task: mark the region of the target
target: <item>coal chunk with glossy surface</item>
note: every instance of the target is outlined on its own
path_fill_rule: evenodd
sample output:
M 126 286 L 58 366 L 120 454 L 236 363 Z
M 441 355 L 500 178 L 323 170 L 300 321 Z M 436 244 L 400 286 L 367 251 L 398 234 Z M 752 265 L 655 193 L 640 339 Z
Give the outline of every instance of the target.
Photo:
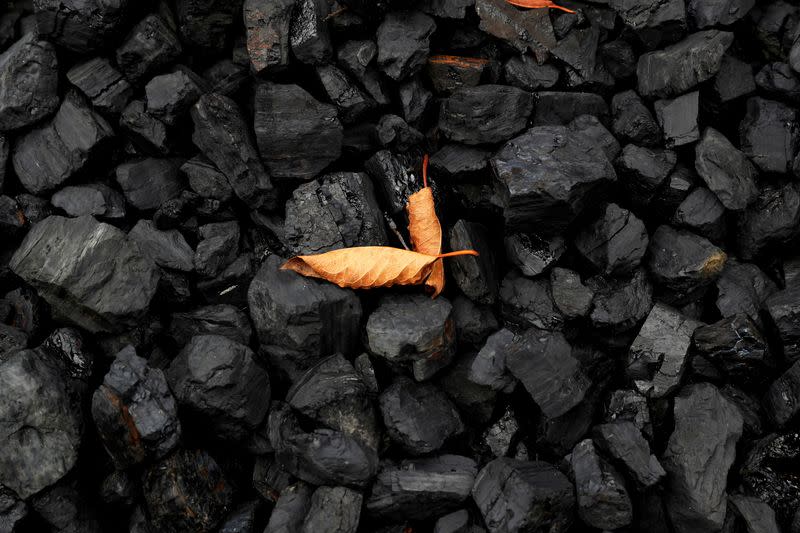
M 296 0 L 293 12 L 293 16 L 290 28 L 290 41 L 292 52 L 295 58 L 303 63 L 316 64 L 326 63 L 332 58 L 333 51 L 328 28 L 328 16 L 330 12 L 330 7 L 327 0 Z
M 83 53 L 99 49 L 107 45 L 116 38 L 131 10 L 131 2 L 127 0 L 116 2 L 105 2 L 94 0 L 37 0 L 33 3 L 35 11 L 37 32 L 64 47 L 76 52 Z
M 439 127 L 443 134 L 450 140 L 472 145 L 502 142 L 509 139 L 524 129 L 533 108 L 533 98 L 530 93 L 513 87 L 497 85 L 483 85 L 476 87 L 458 89 L 442 103 L 439 116 Z
M 647 249 L 649 240 L 644 223 L 628 210 L 622 208 L 615 204 L 608 204 L 597 219 L 579 233 L 575 240 L 575 245 L 581 254 L 596 268 L 605 274 L 624 274 L 633 271 L 640 263 Z
M 76 65 L 67 72 L 67 79 L 91 100 L 94 107 L 103 112 L 110 113 L 120 113 L 125 107 L 132 96 L 134 91 L 133 87 L 111 63 L 107 58 L 97 57 Z
M 676 294 L 676 298 L 680 299 L 711 284 L 723 269 L 728 256 L 723 251 L 704 238 L 684 230 L 678 230 L 662 224 L 654 233 L 650 242 L 650 257 L 648 265 L 655 281 Z
M 727 376 L 728 380 L 742 386 L 758 386 L 768 379 L 774 369 L 775 363 L 770 353 L 766 340 L 756 324 L 746 315 L 738 314 L 723 319 L 715 323 L 698 327 L 694 333 L 693 342 L 697 352 L 716 365 Z

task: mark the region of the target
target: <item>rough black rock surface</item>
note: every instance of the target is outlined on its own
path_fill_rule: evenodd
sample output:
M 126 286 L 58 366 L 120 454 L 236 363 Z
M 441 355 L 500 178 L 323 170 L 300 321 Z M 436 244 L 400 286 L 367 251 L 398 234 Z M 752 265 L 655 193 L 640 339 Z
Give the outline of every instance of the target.
M 0 131 L 14 130 L 28 126 L 51 114 L 58 107 L 59 101 L 57 92 L 58 84 L 57 61 L 55 49 L 48 41 L 38 40 L 35 31 L 27 34 L 0 55 Z
M 445 136 L 452 141 L 473 145 L 494 143 L 506 141 L 524 129 L 533 108 L 533 98 L 530 93 L 513 87 L 497 85 L 483 85 L 476 87 L 459 89 L 442 102 L 439 117 L 439 128 Z

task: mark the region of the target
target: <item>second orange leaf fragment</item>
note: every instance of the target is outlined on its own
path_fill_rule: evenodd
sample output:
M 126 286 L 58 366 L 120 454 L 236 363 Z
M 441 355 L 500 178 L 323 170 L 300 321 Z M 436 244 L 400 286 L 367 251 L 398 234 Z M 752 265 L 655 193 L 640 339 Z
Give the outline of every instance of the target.
M 510 4 L 519 7 L 532 9 L 549 8 L 559 9 L 568 13 L 575 13 L 575 11 L 555 4 L 549 0 L 505 0 Z

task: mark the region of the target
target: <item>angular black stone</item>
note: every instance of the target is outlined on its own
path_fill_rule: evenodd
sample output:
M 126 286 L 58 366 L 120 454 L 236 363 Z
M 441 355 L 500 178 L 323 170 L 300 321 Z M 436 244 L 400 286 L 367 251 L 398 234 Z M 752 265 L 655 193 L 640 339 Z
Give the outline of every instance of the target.
M 800 433 L 795 431 L 782 434 L 773 433 L 757 441 L 748 453 L 741 469 L 742 483 L 748 493 L 753 494 L 774 509 L 782 524 L 797 523 L 796 511 L 800 505 L 800 496 L 796 490 L 798 475 L 791 467 L 800 457 Z
M 595 293 L 594 304 L 590 317 L 592 324 L 596 327 L 618 331 L 629 330 L 646 317 L 652 306 L 652 295 L 653 289 L 642 269 L 637 269 L 632 276 L 620 279 L 606 279 L 600 276 L 596 276 L 587 280 L 586 285 Z
M 232 27 L 240 14 L 242 6 L 242 0 L 227 1 L 223 0 L 177 0 L 175 7 L 179 31 L 182 38 L 190 45 L 197 48 L 203 53 L 216 53 L 227 46 Z
M 755 80 L 756 84 L 762 92 L 779 100 L 785 100 L 792 103 L 797 103 L 800 99 L 800 80 L 787 63 L 775 62 L 766 64 L 756 75 Z
M 655 113 L 664 136 L 666 147 L 673 148 L 697 141 L 700 135 L 698 125 L 699 99 L 699 92 L 695 91 L 670 100 L 659 100 L 654 103 Z
M 549 280 L 545 278 L 531 279 L 520 275 L 516 270 L 512 270 L 501 282 L 499 294 L 501 305 L 501 314 L 505 321 L 522 328 L 533 327 L 546 330 L 558 330 L 563 329 L 564 318 L 555 306 L 552 296 Z
M 377 61 L 379 66 L 384 73 L 391 78 L 398 81 L 409 77 L 421 70 L 427 60 L 430 49 L 430 38 L 436 28 L 436 24 L 432 18 L 416 10 L 403 12 L 392 12 L 388 14 L 378 28 L 376 33 L 378 50 Z
M 465 295 L 476 303 L 487 304 L 493 304 L 497 297 L 498 283 L 496 275 L 494 258 L 490 245 L 489 231 L 486 227 L 480 224 L 459 219 L 448 232 L 450 246 L 453 250 L 470 249 L 478 251 L 479 257 L 469 256 L 454 258 L 448 265 L 452 276 L 456 284 Z
M 331 102 L 336 105 L 341 121 L 346 124 L 353 123 L 372 110 L 377 106 L 376 102 L 359 88 L 357 84 L 344 72 L 335 66 L 331 65 L 317 66 L 317 75 Z
M 727 233 L 727 225 L 725 215 L 725 206 L 720 202 L 715 194 L 703 187 L 698 187 L 692 191 L 678 207 L 672 219 L 673 223 L 677 226 L 686 228 L 715 242 L 721 242 Z
M 579 252 L 596 268 L 605 274 L 628 274 L 638 267 L 647 249 L 649 240 L 644 223 L 629 211 L 614 204 L 608 204 L 597 219 L 579 233 L 576 237 L 574 243 Z
M 621 420 L 596 426 L 593 431 L 593 437 L 598 447 L 620 464 L 636 483 L 637 487 L 648 488 L 658 483 L 665 477 L 666 473 L 656 457 L 651 454 L 649 445 L 639 429 L 633 422 L 626 420 Z
M 578 515 L 585 524 L 602 529 L 617 529 L 628 525 L 632 522 L 633 506 L 625 486 L 625 481 L 615 468 L 599 455 L 591 439 L 586 439 L 576 445 L 570 456 L 570 464 L 574 477 L 578 508 Z
M 661 130 L 649 110 L 633 89 L 614 95 L 611 104 L 611 111 L 613 120 L 612 125 L 613 130 L 617 137 L 623 141 L 645 146 L 656 146 L 661 143 L 662 135 Z
M 231 199 L 233 195 L 233 191 L 225 175 L 221 172 L 203 156 L 196 156 L 182 165 L 180 169 L 183 174 L 187 176 L 190 188 L 196 193 L 203 197 L 225 202 Z
M 760 321 L 759 312 L 765 300 L 778 290 L 774 282 L 756 265 L 737 262 L 729 259 L 721 275 L 716 282 L 718 294 L 716 301 L 716 307 L 723 317 L 729 317 L 740 313 L 745 314 L 758 323 Z
M 648 266 L 655 282 L 680 297 L 701 289 L 712 283 L 722 270 L 727 259 L 727 254 L 704 238 L 684 230 L 677 230 L 669 226 L 663 225 L 658 228 L 653 235 L 650 242 Z
M 590 310 L 594 294 L 591 289 L 582 284 L 580 277 L 577 272 L 563 268 L 557 268 L 552 269 L 550 275 L 551 289 L 553 300 L 557 309 L 568 318 L 576 318 L 586 316 Z
M 181 162 L 177 160 L 167 159 L 147 158 L 142 160 L 121 164 L 115 169 L 116 179 L 129 203 L 139 210 L 151 210 L 157 208 L 167 201 L 176 197 L 181 193 L 182 187 L 178 172 Z
M 41 35 L 72 51 L 83 53 L 102 48 L 116 38 L 130 11 L 133 3 L 127 0 L 110 4 L 89 0 L 38 0 L 34 4 L 36 28 Z
M 497 85 L 482 85 L 477 87 L 458 89 L 448 98 L 442 102 L 439 117 L 439 127 L 445 137 L 452 141 L 473 145 L 506 141 L 525 128 L 529 117 L 533 109 L 533 98 L 530 93 L 513 87 Z
M 475 9 L 480 20 L 479 29 L 506 42 L 524 55 L 530 49 L 537 60 L 542 62 L 549 56 L 549 50 L 556 46 L 557 42 L 550 17 L 546 10 L 535 10 L 521 11 L 503 0 L 475 0 Z
M 402 105 L 403 112 L 403 116 L 407 122 L 412 123 L 416 122 L 422 117 L 434 95 L 420 82 L 419 77 L 415 77 L 401 84 L 399 91 L 400 100 Z
M 436 94 L 448 94 L 458 89 L 478 86 L 483 78 L 488 77 L 487 73 L 492 67 L 491 61 L 484 58 L 479 58 L 452 56 L 444 56 L 436 55 L 428 58 L 426 72 Z
M 742 386 L 759 386 L 771 375 L 775 365 L 765 339 L 754 322 L 744 314 L 731 316 L 712 324 L 699 327 L 694 332 L 693 343 L 698 353 L 713 363 L 722 371 L 729 381 Z
M 197 75 L 184 66 L 178 66 L 171 72 L 153 77 L 145 86 L 148 113 L 168 125 L 172 125 L 185 115 L 191 106 L 197 101 L 204 91 L 203 82 Z
M 598 93 L 541 91 L 535 93 L 536 99 L 535 111 L 533 117 L 533 126 L 554 125 L 566 125 L 576 118 L 583 115 L 591 115 L 596 117 L 606 124 L 609 117 L 609 108 L 604 99 Z
M 755 0 L 727 0 L 723 2 L 706 2 L 702 0 L 689 0 L 687 7 L 688 13 L 697 28 L 704 28 L 721 25 L 727 26 L 732 24 L 745 17 L 755 4 Z
M 457 144 L 451 143 L 445 145 L 438 151 L 430 156 L 430 163 L 431 169 L 437 173 L 437 176 L 443 176 L 452 179 L 466 178 L 481 175 L 487 168 L 491 152 L 478 148 Z
M 742 151 L 764 172 L 786 173 L 791 171 L 793 156 L 800 141 L 798 128 L 796 122 L 797 113 L 794 109 L 782 103 L 757 97 L 751 97 L 747 102 L 747 112 L 739 126 L 740 142 Z
M 597 50 L 601 31 L 599 26 L 593 24 L 585 28 L 574 28 L 563 38 L 559 40 L 557 45 L 551 49 L 551 54 L 565 65 L 565 70 L 568 76 L 568 86 L 581 86 L 588 82 L 594 81 L 596 74 L 596 62 Z
M 775 511 L 766 503 L 756 497 L 740 495 L 734 495 L 729 497 L 729 513 L 726 517 L 726 525 L 729 519 L 735 520 L 736 527 L 742 527 L 746 530 L 755 533 L 766 533 L 780 530 L 776 518 Z
M 715 192 L 725 207 L 734 210 L 742 209 L 754 201 L 758 193 L 756 182 L 758 172 L 742 152 L 738 151 L 723 135 L 713 128 L 707 128 L 703 133 L 702 139 L 696 147 L 696 153 L 695 166 L 699 174 L 711 190 Z
M 144 152 L 154 155 L 165 155 L 171 152 L 171 143 L 168 137 L 167 125 L 146 112 L 146 103 L 142 100 L 134 100 L 123 109 L 120 121 L 120 126 Z
M 798 298 L 800 294 L 800 287 L 791 286 L 768 297 L 764 304 L 764 310 L 771 325 L 776 331 L 778 340 L 784 356 L 788 361 L 794 361 L 800 358 L 800 308 Z
M 620 175 L 621 180 L 632 201 L 638 206 L 645 207 L 650 203 L 659 191 L 676 165 L 677 157 L 675 152 L 658 148 L 646 148 L 629 144 L 624 147 L 622 152 L 614 163 Z
M 624 421 L 631 422 L 648 439 L 652 439 L 652 428 L 651 417 L 649 408 L 647 398 L 636 391 L 627 389 L 615 390 L 610 396 L 606 411 L 605 421 L 608 423 L 620 421 Z
M 252 332 L 249 320 L 246 313 L 231 305 L 210 305 L 189 311 L 172 313 L 169 328 L 169 334 L 179 347 L 183 347 L 196 335 L 216 335 L 226 337 L 241 344 L 249 344 Z
M 327 0 L 295 0 L 290 30 L 290 41 L 292 52 L 295 58 L 303 63 L 320 64 L 329 62 L 333 55 L 333 50 L 328 27 L 328 16 L 330 12 L 330 7 Z
M 150 14 L 135 25 L 130 31 L 124 41 L 116 51 L 116 59 L 117 65 L 126 77 L 132 82 L 138 82 L 149 75 L 173 62 L 182 52 L 182 44 L 168 23 L 157 14 Z
M 194 256 L 194 266 L 198 273 L 209 278 L 217 276 L 236 259 L 239 250 L 240 228 L 236 221 L 207 224 L 199 228 L 200 241 L 197 245 Z
M 395 215 L 404 212 L 409 196 L 419 190 L 420 182 L 411 171 L 413 167 L 412 158 L 402 155 L 397 155 L 388 150 L 381 150 L 368 159 L 364 166 L 375 182 L 384 201 L 389 207 L 389 212 Z
M 366 73 L 368 67 L 377 54 L 377 46 L 373 40 L 350 40 L 340 45 L 337 50 L 337 61 L 343 69 L 358 79 L 362 79 Z
M 558 81 L 560 74 L 559 69 L 552 64 L 548 63 L 540 65 L 531 57 L 526 55 L 512 57 L 506 62 L 503 67 L 504 76 L 507 83 L 515 87 L 528 91 L 533 91 L 552 88 Z
M 485 343 L 471 363 L 468 376 L 471 381 L 479 385 L 486 386 L 499 391 L 511 392 L 516 384 L 516 378 L 506 370 L 506 357 L 515 339 L 514 333 L 504 328 L 489 336 Z
M 794 184 L 788 183 L 782 186 L 769 184 L 762 187 L 756 200 L 743 212 L 737 218 L 737 244 L 740 257 L 746 260 L 752 259 L 767 250 L 779 248 L 788 244 L 797 236 L 800 229 L 800 194 Z
M 0 131 L 14 130 L 28 126 L 49 115 L 57 109 L 59 104 L 58 88 L 57 60 L 54 46 L 47 41 L 39 40 L 35 32 L 31 32 L 20 39 L 0 55 Z M 30 65 L 36 65 L 36 69 L 31 69 Z
M 117 114 L 123 110 L 133 95 L 134 89 L 118 70 L 114 67 L 108 59 L 103 57 L 97 57 L 74 66 L 67 73 L 67 79 L 89 98 L 95 108 L 103 112 Z
M 289 533 L 299 531 L 308 512 L 312 492 L 312 488 L 308 485 L 302 482 L 297 482 L 287 487 L 281 491 L 270 517 L 264 533 Z
M 355 490 L 344 487 L 319 487 L 314 492 L 311 498 L 308 512 L 299 533 L 312 533 L 322 531 L 333 533 L 355 533 L 358 527 L 363 499 L 363 495 Z
M 256 73 L 267 71 L 279 70 L 289 64 L 290 38 L 290 27 L 296 0 L 245 0 L 243 8 L 244 12 L 244 20 L 247 37 L 247 50 L 249 57 L 251 70 Z
M 391 114 L 387 114 L 381 118 L 375 129 L 378 142 L 382 147 L 392 147 L 401 152 L 407 152 L 415 146 L 420 144 L 424 141 L 424 137 L 419 131 L 414 128 L 409 126 L 401 117 Z
M 54 194 L 51 198 L 52 205 L 62 210 L 69 216 L 77 217 L 88 215 L 111 219 L 124 217 L 126 212 L 124 196 L 115 190 L 101 183 L 96 183 L 87 185 L 69 186 L 65 187 Z
M 684 2 L 677 0 L 671 0 L 655 3 L 642 3 L 635 0 L 611 0 L 607 3 L 616 11 L 625 24 L 634 30 L 636 34 L 647 47 L 651 48 L 680 39 L 686 29 L 686 11 Z
M 130 239 L 137 243 L 144 254 L 150 257 L 158 266 L 188 272 L 194 270 L 194 252 L 179 231 L 175 230 L 160 231 L 150 220 L 140 220 L 128 234 Z

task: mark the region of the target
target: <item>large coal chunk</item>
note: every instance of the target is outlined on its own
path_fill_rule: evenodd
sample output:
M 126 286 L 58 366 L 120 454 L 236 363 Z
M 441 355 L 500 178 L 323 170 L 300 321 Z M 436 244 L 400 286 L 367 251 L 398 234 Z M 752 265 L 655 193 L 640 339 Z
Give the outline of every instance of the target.
M 486 227 L 480 224 L 463 220 L 458 220 L 449 231 L 449 242 L 451 249 L 457 250 L 464 249 L 476 250 L 480 256 L 467 256 L 454 258 L 449 264 L 451 273 L 457 285 L 466 296 L 476 303 L 487 304 L 493 304 L 497 297 L 498 284 L 496 275 L 494 258 L 490 245 L 489 231 Z
M 219 335 L 198 335 L 193 338 L 170 364 L 165 373 L 179 404 L 197 417 L 212 434 L 220 439 L 241 440 L 248 436 L 264 419 L 268 410 L 270 398 L 270 383 L 268 373 L 259 366 L 252 351 L 246 346 Z
M 638 59 L 637 72 L 639 93 L 648 98 L 658 97 L 665 98 L 677 96 L 688 91 L 701 83 L 710 79 L 719 71 L 723 55 L 733 42 L 733 33 L 714 30 L 708 30 L 692 34 L 681 41 L 662 50 L 644 54 Z
M 702 383 L 685 387 L 675 399 L 674 413 L 675 427 L 663 456 L 663 465 L 668 474 L 668 486 L 665 503 L 674 528 L 678 533 L 692 533 L 698 531 L 718 531 L 722 527 L 726 512 L 726 494 L 724 490 L 729 470 L 735 458 L 737 442 L 742 432 L 742 417 L 736 406 L 726 399 L 713 385 Z
M 292 251 L 299 255 L 319 253 L 346 247 L 361 246 L 377 246 L 386 245 L 387 241 L 384 218 L 378 205 L 371 180 L 365 173 L 347 172 L 341 172 L 327 175 L 320 179 L 302 185 L 295 189 L 291 198 L 286 202 L 285 238 Z
M 689 232 L 662 225 L 656 230 L 651 239 L 649 248 L 650 256 L 648 265 L 654 280 L 667 290 L 675 293 L 676 299 L 680 299 L 706 287 L 713 282 L 722 270 L 728 256 L 720 249 L 704 238 Z
M 634 30 L 636 34 L 643 43 L 650 48 L 666 43 L 678 40 L 684 33 L 686 29 L 686 10 L 683 0 L 670 0 L 654 3 L 642 3 L 635 0 L 610 0 L 609 4 L 617 13 L 627 26 Z
M 611 105 L 611 110 L 613 118 L 612 127 L 617 137 L 623 141 L 646 146 L 655 146 L 659 144 L 662 137 L 661 130 L 647 107 L 633 89 L 614 95 Z
M 764 172 L 786 173 L 791 170 L 794 154 L 800 141 L 798 128 L 796 122 L 797 115 L 795 109 L 779 102 L 758 97 L 753 97 L 747 100 L 747 112 L 739 126 L 740 140 L 742 151 Z
M 230 98 L 214 93 L 202 96 L 192 109 L 191 114 L 195 127 L 192 140 L 226 177 L 236 195 L 249 206 L 254 208 L 262 206 L 269 208 L 275 206 L 275 193 L 269 176 L 253 143 L 250 132 L 238 107 Z
M 772 383 L 767 392 L 764 399 L 764 403 L 765 409 L 770 417 L 777 426 L 783 426 L 790 422 L 800 411 L 800 361 L 792 365 L 788 370 Z
M 755 202 L 737 217 L 737 243 L 740 257 L 749 261 L 763 252 L 789 244 L 800 232 L 800 194 L 795 184 L 787 183 L 781 186 L 770 184 L 762 187 Z
M 614 204 L 608 204 L 598 218 L 579 233 L 575 240 L 575 245 L 579 252 L 596 268 L 605 274 L 624 274 L 632 272 L 640 263 L 647 249 L 649 240 L 644 223 L 629 211 Z
M 381 299 L 378 307 L 370 316 L 366 325 L 366 344 L 372 354 L 383 358 L 392 363 L 401 364 L 410 363 L 414 377 L 419 381 L 428 379 L 452 360 L 455 353 L 455 328 L 452 305 L 444 298 L 431 299 L 421 294 L 413 295 L 388 295 Z
M 70 92 L 62 103 L 56 115 L 49 123 L 18 138 L 15 143 L 12 155 L 13 167 L 22 185 L 31 193 L 38 194 L 55 188 L 79 171 L 100 148 L 103 143 L 114 135 L 113 129 L 105 119 L 88 107 L 78 95 Z
M 800 359 L 800 287 L 792 286 L 778 292 L 767 298 L 763 308 L 772 326 L 776 331 L 779 344 L 786 359 L 793 361 Z
M 295 4 L 295 0 L 245 0 L 244 5 L 244 19 L 247 35 L 247 49 L 249 56 L 251 68 L 255 73 L 283 68 L 289 64 L 290 36 L 290 25 Z
M 766 503 L 756 497 L 740 495 L 734 495 L 729 498 L 729 511 L 734 511 L 726 517 L 726 520 L 735 521 L 736 526 L 755 533 L 766 533 L 780 530 L 776 518 L 775 511 Z M 797 529 L 793 525 L 793 530 Z
M 500 287 L 499 296 L 501 303 L 501 311 L 504 319 L 509 323 L 522 328 L 533 327 L 544 330 L 562 330 L 564 325 L 564 318 L 555 305 L 549 281 L 547 278 L 530 279 L 521 275 L 513 269 L 503 280 Z
M 211 531 L 224 517 L 227 510 L 232 503 L 232 488 L 215 460 L 204 450 L 180 450 L 150 467 L 143 475 L 143 490 L 149 516 L 153 524 L 160 532 L 177 533 L 188 531 Z
M 693 332 L 701 323 L 682 315 L 678 311 L 658 302 L 652 309 L 629 350 L 626 373 L 641 393 L 654 398 L 659 398 L 669 395 L 679 386 L 688 363 Z
M 368 513 L 376 517 L 397 520 L 419 520 L 439 516 L 457 508 L 469 497 L 477 472 L 477 465 L 471 458 L 455 455 L 442 455 L 429 458 L 403 461 L 398 465 L 387 463 L 383 465 L 373 485 L 371 494 L 364 505 Z
M 768 504 L 775 510 L 781 522 L 787 524 L 792 522 L 800 505 L 800 496 L 796 488 L 800 477 L 792 466 L 800 459 L 800 432 L 790 432 L 783 434 L 771 434 L 756 442 L 748 454 L 741 469 L 742 484 L 749 492 Z
M 394 12 L 387 14 L 385 18 L 377 30 L 377 42 L 378 50 L 377 61 L 380 68 L 386 75 L 395 80 L 401 80 L 407 78 L 421 70 L 427 60 L 430 49 L 430 38 L 436 28 L 436 24 L 432 18 L 416 10 L 408 12 Z
M 673 170 L 677 162 L 677 156 L 675 152 L 658 148 L 646 148 L 631 144 L 627 144 L 623 149 L 615 163 L 628 196 L 636 206 L 646 208 L 663 188 Z
M 174 61 L 182 52 L 181 42 L 169 24 L 157 14 L 150 14 L 134 26 L 116 52 L 116 61 L 119 68 L 131 82 L 138 82 Z
M 94 107 L 103 112 L 118 114 L 124 109 L 133 94 L 133 87 L 111 63 L 107 58 L 97 57 L 74 66 L 67 73 L 67 79 L 91 100 Z
M 529 49 L 533 52 L 538 62 L 543 62 L 549 56 L 549 50 L 555 47 L 557 43 L 550 17 L 546 9 L 521 11 L 510 5 L 504 0 L 475 0 L 475 9 L 480 19 L 479 28 L 483 31 L 505 41 L 511 46 L 517 49 L 524 55 Z
M 622 477 L 615 468 L 599 455 L 591 439 L 586 439 L 576 445 L 570 456 L 570 465 L 574 476 L 578 508 L 578 514 L 583 522 L 590 526 L 602 529 L 617 529 L 628 525 L 632 522 L 633 507 Z
M 730 381 L 742 386 L 760 385 L 770 376 L 775 365 L 770 353 L 765 339 L 754 322 L 747 315 L 737 314 L 723 319 L 713 324 L 700 326 L 694 331 L 693 342 L 697 352 L 717 366 Z
M 344 487 L 318 487 L 311 497 L 309 509 L 302 526 L 301 533 L 314 533 L 322 531 L 333 533 L 356 533 L 359 523 L 363 499 L 363 495 L 355 490 Z
M 507 143 L 491 160 L 491 166 L 497 181 L 498 189 L 507 229 L 511 231 L 533 231 L 549 235 L 561 233 L 574 218 L 586 207 L 593 194 L 616 180 L 616 173 L 602 149 L 589 138 L 562 126 L 539 126 L 531 129 Z
M 755 0 L 730 0 L 709 2 L 702 0 L 690 0 L 687 5 L 688 13 L 697 28 L 704 28 L 722 25 L 727 26 L 732 24 L 745 17 L 755 4 Z
M 407 379 L 398 379 L 381 394 L 379 401 L 384 424 L 390 437 L 412 455 L 420 455 L 436 451 L 444 444 L 447 439 L 463 432 L 464 426 L 455 407 L 441 390 L 429 383 L 419 384 Z
M 73 400 L 73 393 L 66 379 L 64 368 L 48 354 L 32 350 L 22 350 L 5 355 L 0 363 L 0 475 L 0 483 L 11 489 L 21 498 L 26 498 L 55 483 L 72 469 L 77 459 L 82 427 L 80 408 Z
M 147 158 L 142 160 L 125 163 L 117 167 L 115 171 L 116 179 L 129 203 L 134 207 L 140 210 L 151 210 L 156 209 L 166 202 L 178 196 L 182 190 L 182 186 L 178 173 L 180 162 L 169 159 Z
M 175 448 L 181 436 L 181 426 L 177 412 L 178 408 L 163 372 L 159 369 L 149 367 L 146 360 L 138 356 L 133 348 L 128 346 L 118 354 L 105 377 L 102 384 L 92 397 L 92 414 L 99 436 L 117 468 L 126 468 L 150 460 L 161 458 Z
M 292 372 L 306 369 L 323 356 L 338 352 L 346 354 L 353 353 L 357 348 L 360 334 L 361 304 L 356 293 L 328 283 L 307 278 L 291 272 L 278 270 L 283 260 L 275 255 L 267 259 L 250 284 L 247 298 L 250 312 L 262 349 L 281 361 L 281 366 Z
M 257 86 L 255 101 L 255 133 L 260 153 L 266 167 L 275 178 L 309 180 L 340 156 L 343 137 L 342 127 L 335 107 L 318 101 L 297 85 L 284 85 L 265 83 Z
M 698 173 L 710 189 L 715 193 L 726 208 L 733 210 L 743 209 L 755 200 L 758 193 L 756 183 L 757 171 L 744 154 L 735 148 L 723 135 L 713 128 L 707 128 L 704 132 L 701 140 L 696 147 L 696 153 L 695 166 Z
M 95 0 L 37 0 L 33 3 L 36 14 L 36 25 L 39 33 L 60 45 L 76 52 L 83 53 L 100 49 L 116 38 L 134 3 L 127 0 L 116 2 L 106 2 Z
M 632 477 L 638 487 L 647 488 L 657 484 L 665 477 L 666 473 L 656 457 L 650 453 L 650 446 L 635 423 L 624 419 L 613 422 L 596 426 L 593 432 L 593 437 L 598 447 L 622 465 L 627 473 Z
M 70 219 L 58 216 L 51 216 L 33 227 L 12 258 L 10 266 L 15 273 L 36 289 L 51 306 L 54 316 L 92 332 L 117 331 L 132 326 L 145 313 L 156 290 L 159 274 L 155 266 L 121 230 L 88 217 Z
M 184 41 L 206 53 L 215 53 L 226 46 L 230 36 L 231 28 L 235 22 L 242 6 L 242 0 L 177 0 L 175 7 L 180 34 Z
M 33 124 L 55 111 L 59 103 L 58 88 L 57 60 L 54 46 L 47 41 L 39 40 L 35 31 L 27 34 L 0 55 L 0 131 L 14 130 Z
M 568 531 L 572 523 L 576 504 L 573 485 L 565 475 L 548 463 L 540 461 L 525 461 L 508 458 L 498 458 L 487 464 L 478 474 L 472 491 L 473 499 L 480 510 L 486 525 L 491 533 L 498 533 L 514 531 Z
M 596 276 L 587 280 L 587 286 L 595 293 L 593 309 L 590 314 L 590 320 L 595 327 L 613 331 L 622 331 L 629 330 L 646 317 L 652 307 L 652 297 L 653 289 L 643 269 L 638 269 L 629 277 L 618 279 L 608 279 L 601 276 Z
M 467 87 L 456 90 L 451 96 L 442 102 L 439 117 L 439 128 L 448 139 L 471 145 L 504 142 L 523 130 L 533 109 L 533 98 L 531 93 L 513 87 L 500 85 L 483 85 L 475 87 Z

